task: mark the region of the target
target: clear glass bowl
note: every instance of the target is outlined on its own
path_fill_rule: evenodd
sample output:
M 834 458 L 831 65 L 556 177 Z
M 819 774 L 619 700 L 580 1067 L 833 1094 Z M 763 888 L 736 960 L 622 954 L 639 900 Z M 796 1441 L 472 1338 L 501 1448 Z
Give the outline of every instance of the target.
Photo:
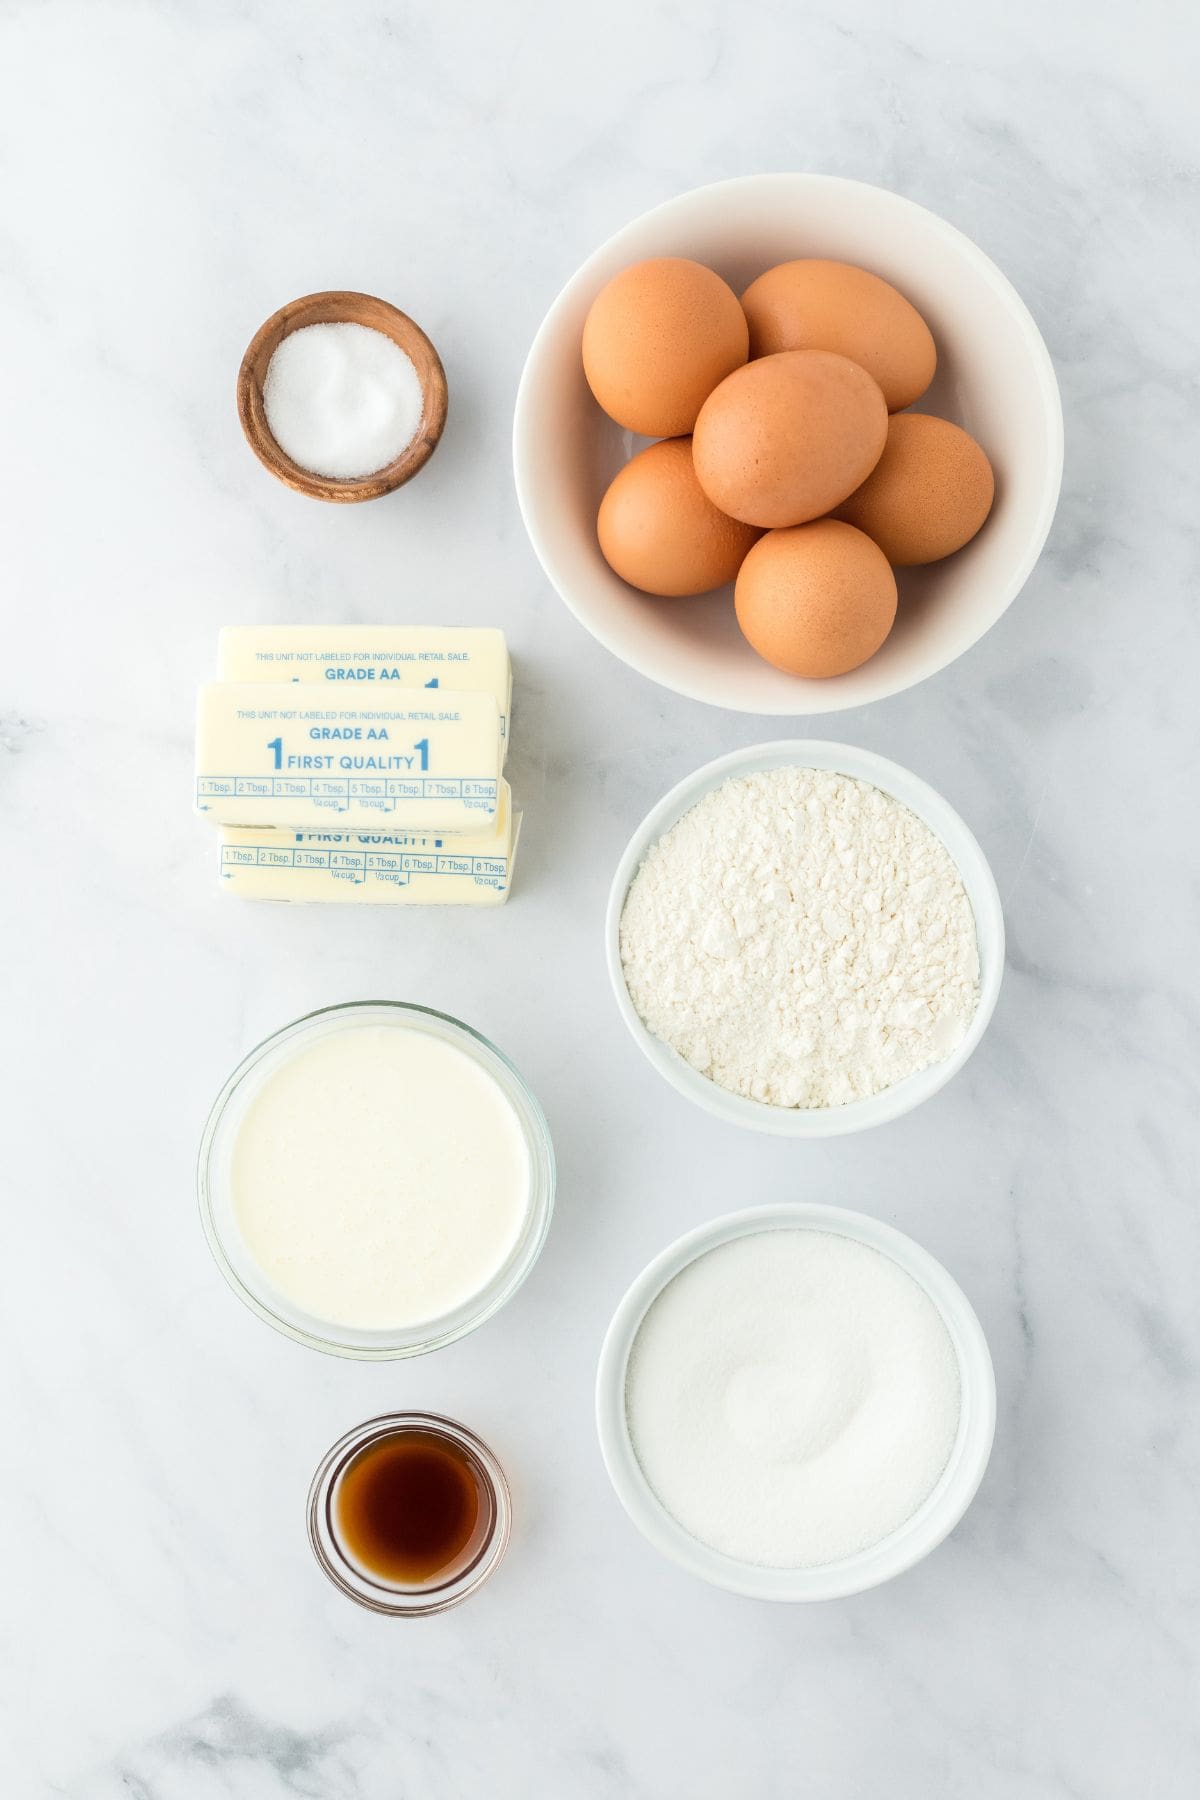
M 427 1008 L 404 1002 L 364 1001 L 324 1008 L 283 1027 L 249 1053 L 229 1077 L 212 1107 L 201 1142 L 197 1178 L 201 1217 L 213 1256 L 232 1289 L 257 1315 L 282 1333 L 322 1352 L 366 1360 L 388 1360 L 421 1354 L 463 1337 L 497 1312 L 521 1286 L 539 1256 L 549 1228 L 555 1191 L 555 1160 L 549 1130 L 540 1106 L 517 1070 L 494 1045 L 461 1021 Z M 319 1037 L 364 1025 L 398 1025 L 445 1041 L 472 1058 L 497 1083 L 517 1116 L 528 1150 L 529 1188 L 522 1230 L 510 1254 L 488 1283 L 451 1313 L 412 1326 L 367 1331 L 331 1323 L 304 1311 L 273 1287 L 245 1247 L 235 1218 L 230 1175 L 233 1148 L 245 1113 L 267 1079 L 293 1055 Z
M 511 1527 L 511 1496 L 505 1475 L 493 1452 L 468 1428 L 444 1416 L 419 1411 L 378 1416 L 349 1431 L 329 1450 L 313 1477 L 308 1500 L 308 1533 L 313 1552 L 326 1575 L 349 1598 L 372 1611 L 394 1617 L 422 1617 L 446 1611 L 476 1592 L 498 1566 L 507 1548 Z M 471 1563 L 441 1584 L 406 1588 L 373 1579 L 351 1559 L 340 1544 L 335 1519 L 335 1499 L 338 1481 L 351 1462 L 368 1446 L 408 1430 L 439 1437 L 465 1454 L 476 1476 L 484 1512 L 482 1538 Z

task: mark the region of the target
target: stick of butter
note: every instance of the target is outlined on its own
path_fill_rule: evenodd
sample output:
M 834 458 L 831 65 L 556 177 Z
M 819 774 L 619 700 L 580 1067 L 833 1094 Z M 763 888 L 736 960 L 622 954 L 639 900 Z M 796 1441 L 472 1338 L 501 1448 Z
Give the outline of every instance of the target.
M 302 830 L 334 825 L 341 829 L 458 832 L 495 829 L 502 759 L 497 703 L 490 693 L 402 691 L 365 695 L 354 687 L 217 682 L 201 687 L 197 713 L 196 808 L 212 822 L 228 826 L 287 826 Z
M 497 831 L 449 838 L 421 834 L 225 829 L 221 832 L 220 875 L 222 889 L 240 898 L 303 903 L 323 902 L 369 904 L 497 906 L 508 898 L 522 815 L 513 813 L 507 784 L 502 782 Z
M 512 687 L 511 665 L 503 633 L 494 628 L 382 626 L 258 626 L 223 628 L 219 638 L 218 675 L 222 681 L 316 683 L 352 686 L 374 695 L 404 687 L 492 693 L 499 709 L 501 734 L 507 747 Z

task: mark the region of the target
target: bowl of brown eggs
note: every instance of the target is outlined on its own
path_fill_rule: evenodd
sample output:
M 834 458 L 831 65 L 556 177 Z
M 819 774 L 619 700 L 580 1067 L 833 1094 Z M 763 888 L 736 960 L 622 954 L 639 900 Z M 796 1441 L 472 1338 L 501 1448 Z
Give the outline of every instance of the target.
M 733 710 L 778 715 L 831 712 L 895 694 L 944 668 L 993 626 L 1026 582 L 1048 534 L 1061 486 L 1064 425 L 1054 369 L 1035 322 L 1013 287 L 978 247 L 945 221 L 896 193 L 833 176 L 775 174 L 729 180 L 680 196 L 633 222 L 597 250 L 567 283 L 543 321 L 526 360 L 514 417 L 514 466 L 519 503 L 533 547 L 557 592 L 594 637 L 630 666 L 672 691 Z

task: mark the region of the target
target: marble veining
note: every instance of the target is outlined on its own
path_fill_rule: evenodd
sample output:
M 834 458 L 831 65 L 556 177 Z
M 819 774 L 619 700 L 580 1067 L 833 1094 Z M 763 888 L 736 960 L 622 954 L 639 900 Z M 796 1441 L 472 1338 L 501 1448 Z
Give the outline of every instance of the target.
M 1195 962 L 1198 345 L 1196 19 L 1180 0 L 1121 6 L 858 1 L 483 6 L 221 0 L 202 6 L 12 0 L 0 9 L 0 338 L 6 439 L 0 787 L 6 829 L 5 1236 L 0 1295 L 8 1399 L 1 1503 L 11 1564 L 0 1614 L 0 1791 L 7 1800 L 637 1800 L 889 1796 L 896 1800 L 1190 1800 L 1200 1786 L 1196 1493 L 1200 1372 L 1195 1100 L 1200 1024 Z M 611 1006 L 599 943 L 607 879 L 631 829 L 665 788 L 702 762 L 781 728 L 699 707 L 648 685 L 591 642 L 550 591 L 523 537 L 508 464 L 512 404 L 525 349 L 552 295 L 594 245 L 637 212 L 705 180 L 781 167 L 822 169 L 898 187 L 974 236 L 1026 296 L 1056 360 L 1067 414 L 1067 478 L 1053 536 L 1023 596 L 969 655 L 908 695 L 794 730 L 848 738 L 914 767 L 960 809 L 991 858 L 1006 906 L 1010 960 L 993 1026 L 965 1072 L 924 1109 L 876 1133 L 823 1146 L 745 1139 L 671 1094 L 643 1063 Z M 643 1262 L 679 1231 L 732 1205 L 795 1196 L 860 1205 L 907 1230 L 947 1263 L 976 1305 L 995 1354 L 1001 1408 L 993 1465 L 961 1529 L 923 1566 L 878 1592 L 820 1609 L 765 1608 L 702 1587 L 657 1558 L 626 1523 L 605 1483 L 591 1425 L 591 1375 L 610 1309 Z M 249 1045 L 309 1007 L 370 994 L 416 999 L 469 1018 L 510 1052 L 545 1104 L 560 1154 L 560 1205 L 543 1261 L 516 1303 L 478 1335 L 414 1365 L 362 1369 L 304 1353 L 239 1308 L 211 1264 L 194 1214 L 193 1156 L 210 1099 Z M 192 704 L 222 623 L 429 615 L 506 627 L 518 672 L 512 781 L 527 813 L 516 896 L 503 915 L 237 909 L 215 891 L 209 838 L 190 813 Z M 232 400 L 238 358 L 259 322 L 288 297 L 339 283 L 385 294 L 425 325 L 447 361 L 452 407 L 442 448 L 412 488 L 366 508 L 322 508 L 273 484 L 242 443 Z M 513 1480 L 517 1523 L 508 1562 L 470 1606 L 416 1626 L 361 1615 L 323 1582 L 304 1541 L 303 1500 L 315 1462 L 349 1424 L 398 1404 L 458 1412 L 494 1444 Z

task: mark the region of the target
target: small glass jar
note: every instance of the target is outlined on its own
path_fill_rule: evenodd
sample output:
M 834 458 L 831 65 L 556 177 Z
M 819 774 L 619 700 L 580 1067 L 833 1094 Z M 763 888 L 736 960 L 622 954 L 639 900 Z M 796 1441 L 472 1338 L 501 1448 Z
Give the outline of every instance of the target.
M 428 1008 L 400 1001 L 349 1002 L 316 1011 L 282 1028 L 250 1052 L 227 1080 L 211 1110 L 200 1145 L 197 1179 L 202 1222 L 213 1256 L 232 1289 L 259 1317 L 293 1339 L 324 1352 L 364 1360 L 386 1360 L 423 1354 L 468 1334 L 498 1311 L 522 1285 L 542 1250 L 551 1220 L 555 1187 L 555 1159 L 548 1127 L 540 1106 L 518 1071 L 494 1045 L 462 1022 Z M 500 1267 L 482 1287 L 447 1314 L 412 1326 L 366 1329 L 331 1323 L 302 1309 L 274 1287 L 245 1246 L 235 1215 L 231 1176 L 233 1151 L 243 1119 L 267 1080 L 290 1059 L 320 1037 L 365 1025 L 393 1025 L 445 1041 L 472 1059 L 494 1081 L 513 1110 L 526 1144 L 529 1174 L 523 1221 L 516 1242 Z
M 492 1451 L 468 1427 L 441 1415 L 419 1411 L 376 1416 L 345 1434 L 327 1453 L 313 1477 L 308 1500 L 308 1534 L 314 1554 L 323 1571 L 341 1592 L 365 1608 L 390 1617 L 422 1617 L 444 1612 L 474 1594 L 497 1568 L 507 1548 L 511 1527 L 511 1495 L 504 1472 Z M 349 1468 L 373 1447 L 410 1433 L 442 1442 L 473 1474 L 480 1508 L 467 1563 L 458 1562 L 444 1580 L 431 1579 L 412 1585 L 389 1581 L 371 1573 L 346 1547 L 339 1525 L 339 1491 Z

